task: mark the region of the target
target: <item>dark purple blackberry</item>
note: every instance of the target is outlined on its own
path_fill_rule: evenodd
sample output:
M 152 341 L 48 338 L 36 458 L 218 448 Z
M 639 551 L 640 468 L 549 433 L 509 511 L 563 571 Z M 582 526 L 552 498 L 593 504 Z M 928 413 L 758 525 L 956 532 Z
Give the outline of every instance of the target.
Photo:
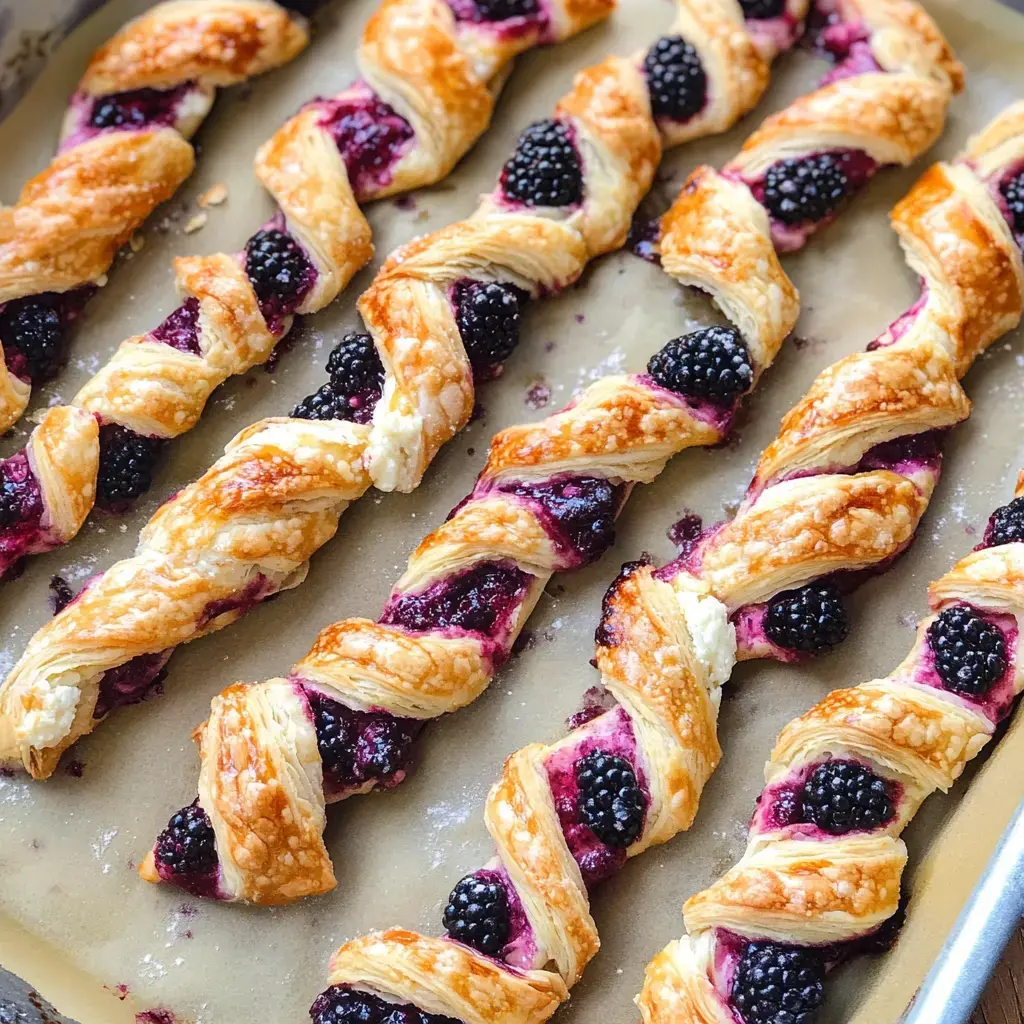
M 518 344 L 522 309 L 529 297 L 527 292 L 513 285 L 502 283 L 465 280 L 455 284 L 452 299 L 456 312 L 456 322 L 470 361 L 476 371 L 492 372 L 508 359 Z
M 609 847 L 625 849 L 635 841 L 642 831 L 647 804 L 647 797 L 639 785 L 633 767 L 623 758 L 596 750 L 581 758 L 573 765 L 579 790 L 578 809 L 581 820 Z
M 1024 234 L 1024 170 L 1015 176 L 1003 182 L 1000 186 L 1000 190 L 1009 210 L 1012 228 L 1016 234 Z
M 101 129 L 120 127 L 136 128 L 154 124 L 170 124 L 174 122 L 178 103 L 181 97 L 182 89 L 159 90 L 150 88 L 142 88 L 98 98 L 95 102 L 89 120 L 90 126 Z
M 63 356 L 64 325 L 58 309 L 48 303 L 29 297 L 6 303 L 0 313 L 0 339 L 5 349 L 5 361 L 12 372 L 35 383 L 52 376 L 59 367 Z
M 985 546 L 996 546 L 1014 542 L 1024 542 L 1024 497 L 1020 497 L 995 510 L 990 519 L 985 538 Z
M 355 747 L 355 771 L 363 780 L 374 779 L 384 781 L 406 766 L 411 756 L 411 749 L 417 733 L 415 725 L 408 720 L 397 718 L 385 712 L 364 723 Z
M 330 354 L 327 364 L 330 380 L 319 388 L 317 392 L 298 403 L 290 414 L 294 417 L 315 420 L 327 420 L 338 419 L 364 423 L 369 421 L 382 392 L 385 374 L 382 362 L 369 335 L 349 332 Z
M 196 801 L 176 813 L 169 821 L 167 826 L 159 835 L 155 849 L 155 857 L 159 865 L 176 874 L 191 875 L 208 874 L 216 868 L 218 863 L 215 834 L 207 814 Z
M 895 808 L 888 783 L 865 766 L 853 761 L 831 760 L 814 769 L 803 788 L 802 807 L 804 820 L 833 835 L 840 835 L 855 831 L 867 831 L 877 828 L 892 818 Z
M 507 942 L 509 933 L 509 907 L 505 886 L 499 881 L 489 881 L 470 873 L 460 880 L 452 890 L 443 913 L 443 925 L 449 936 L 472 947 L 489 956 L 496 956 Z
M 291 413 L 291 417 L 313 420 L 353 420 L 352 411 L 348 395 L 336 393 L 331 382 L 326 382 L 312 395 L 308 396 L 295 406 Z
M 698 53 L 694 46 L 679 35 L 660 37 L 647 53 L 644 62 L 652 111 L 656 117 L 664 117 L 679 121 L 686 121 L 698 113 L 705 105 L 707 92 L 707 79 Z
M 785 946 L 771 942 L 752 942 L 746 948 L 738 963 L 732 986 L 731 1000 L 744 1024 L 812 1024 L 823 1000 L 824 990 L 824 964 L 812 950 Z
M 768 604 L 764 620 L 764 629 L 769 640 L 781 648 L 806 653 L 821 653 L 840 643 L 846 638 L 849 628 L 841 598 L 837 589 L 829 584 L 809 584 L 801 588 L 781 593 Z
M 783 15 L 786 8 L 786 0 L 740 0 L 740 5 L 745 18 L 751 20 L 759 20 L 775 18 Z
M 276 229 L 264 229 L 256 233 L 248 242 L 246 248 L 245 271 L 260 301 L 265 302 L 270 299 L 293 300 L 308 286 L 311 265 L 299 245 L 286 233 Z
M 843 158 L 829 152 L 798 158 L 785 159 L 770 166 L 765 175 L 763 186 L 763 204 L 776 220 L 791 225 L 821 221 L 834 211 L 846 194 L 849 186 L 849 178 L 843 167 Z
M 742 394 L 749 390 L 753 383 L 753 372 L 749 354 L 738 332 L 732 328 L 709 327 L 670 341 L 652 357 L 648 364 L 648 373 L 658 385 L 688 397 L 701 398 L 722 404 L 729 404 Z
M 551 118 L 531 124 L 520 136 L 513 156 L 504 166 L 502 177 L 503 188 L 508 197 L 530 206 L 562 207 L 580 203 L 583 197 L 582 165 L 568 126 Z
M 947 688 L 959 693 L 975 697 L 983 696 L 1005 673 L 1008 665 L 1005 639 L 1001 630 L 968 605 L 955 605 L 942 611 L 929 627 L 927 633 L 929 645 L 934 653 L 936 671 Z
M 526 17 L 537 14 L 539 10 L 538 0 L 475 0 L 475 7 L 479 15 L 479 20 L 495 22 L 507 20 L 516 17 Z
M 93 127 L 102 128 L 118 127 L 127 124 L 140 126 L 146 122 L 141 111 L 136 108 L 123 106 L 117 102 L 116 98 L 102 98 L 96 102 L 89 122 Z
M 151 484 L 156 463 L 164 443 L 163 439 L 143 436 L 128 428 L 115 424 L 107 424 L 100 428 L 100 456 L 97 486 L 97 500 L 108 509 L 121 510 L 147 492 Z
M 335 985 L 328 988 L 317 997 L 310 1009 L 311 1024 L 461 1024 L 457 1019 L 424 1011 L 411 1004 L 401 1004 L 391 1003 L 372 993 L 353 990 L 341 985 Z
M 17 525 L 39 521 L 44 511 L 41 489 L 37 480 L 33 473 L 26 452 L 23 450 L 0 462 L 0 531 Z

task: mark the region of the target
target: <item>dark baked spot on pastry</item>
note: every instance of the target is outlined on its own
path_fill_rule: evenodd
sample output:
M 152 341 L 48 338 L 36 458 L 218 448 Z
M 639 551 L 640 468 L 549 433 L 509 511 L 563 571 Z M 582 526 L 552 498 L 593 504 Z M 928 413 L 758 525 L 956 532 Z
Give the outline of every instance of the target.
M 640 559 L 624 563 L 619 572 L 606 591 L 602 599 L 602 612 L 599 624 L 595 631 L 595 642 L 598 646 L 607 647 L 617 646 L 621 640 L 612 622 L 614 615 L 614 601 L 620 586 L 636 572 L 643 568 L 651 565 L 650 555 L 645 554 Z
M 486 282 L 464 279 L 455 283 L 452 293 L 452 301 L 461 338 L 478 382 L 496 377 L 518 344 L 522 311 L 529 299 L 528 293 L 519 287 L 503 282 Z
M 26 453 L 22 451 L 0 462 L 0 530 L 6 531 L 15 526 L 33 526 L 39 523 L 44 510 L 41 488 L 32 471 Z
M 166 90 L 143 88 L 100 97 L 95 100 L 88 122 L 94 128 L 102 129 L 117 128 L 140 128 L 159 125 L 172 125 L 175 121 L 179 103 L 184 93 L 192 87 L 192 83 L 185 83 L 172 89 Z
M 822 221 L 832 213 L 860 182 L 852 172 L 855 168 L 852 151 L 833 151 L 782 160 L 770 166 L 764 176 L 762 202 L 772 217 L 786 225 L 793 225 Z
M 301 248 L 290 235 L 276 228 L 259 230 L 246 244 L 245 270 L 256 294 L 265 320 L 272 332 L 280 328 L 276 320 L 293 312 L 314 283 L 316 271 Z
M 155 859 L 159 872 L 179 876 L 208 876 L 216 870 L 218 863 L 215 833 L 209 818 L 197 800 L 172 816 L 164 830 L 160 833 L 155 846 Z M 181 879 L 175 877 L 176 883 L 181 884 Z
M 140 435 L 129 428 L 116 424 L 105 424 L 100 429 L 100 453 L 97 483 L 97 502 L 109 511 L 122 512 L 150 489 L 156 464 L 165 444 L 165 439 Z
M 377 402 L 381 397 L 385 376 L 383 364 L 370 335 L 348 332 L 332 351 L 328 359 L 327 368 L 330 378 L 316 393 L 303 399 L 292 411 L 292 417 L 314 420 L 347 420 L 359 423 L 369 422 Z
M 893 817 L 895 810 L 889 783 L 875 774 L 866 766 L 855 761 L 831 760 L 814 769 L 804 786 L 802 797 L 803 819 L 830 834 L 841 835 L 854 831 L 868 831 L 878 828 Z
M 1014 542 L 1024 542 L 1024 497 L 1019 497 L 995 510 L 990 518 L 985 534 L 984 543 L 986 547 L 1003 545 Z
M 749 353 L 740 335 L 735 329 L 726 327 L 712 327 L 696 331 L 668 342 L 650 359 L 647 370 L 652 379 L 660 386 L 687 397 L 706 399 L 721 405 L 729 405 L 753 386 L 753 370 Z
M 58 300 L 53 302 L 48 294 L 13 300 L 0 307 L 0 341 L 3 345 L 5 363 L 10 371 L 25 380 L 35 383 L 53 376 L 63 362 L 65 325 Z
M 1005 674 L 1008 664 L 1006 642 L 1002 631 L 969 605 L 961 604 L 944 609 L 930 625 L 927 632 L 928 642 L 934 655 L 936 671 L 946 688 L 971 697 L 982 697 Z
M 335 985 L 328 988 L 317 997 L 310 1009 L 311 1024 L 462 1024 L 458 1019 L 421 1010 L 414 1005 L 389 1002 L 369 992 L 355 990 L 343 985 Z
M 561 122 L 546 118 L 531 125 L 520 135 L 513 157 L 504 165 L 501 181 L 506 196 L 530 206 L 564 207 L 580 203 L 583 198 L 582 164 L 574 142 L 571 127 Z
M 633 766 L 623 758 L 595 750 L 575 762 L 574 770 L 579 791 L 578 810 L 580 818 L 604 844 L 615 849 L 626 849 L 640 836 L 643 827 L 647 805 L 647 796 L 639 785 Z
M 786 0 L 740 0 L 740 4 L 744 17 L 749 20 L 765 20 L 780 17 L 786 12 Z
M 466 944 L 489 956 L 496 956 L 507 943 L 510 929 L 510 920 L 508 896 L 504 884 L 499 880 L 478 877 L 475 873 L 462 878 L 451 891 L 443 915 L 443 926 L 450 937 Z
M 707 94 L 707 79 L 697 49 L 679 35 L 660 37 L 648 51 L 644 60 L 644 69 L 647 79 L 652 111 L 655 117 L 663 117 L 682 122 L 692 118 L 705 106 Z
M 1020 172 L 1004 181 L 999 188 L 1009 212 L 1011 227 L 1016 234 L 1024 236 L 1024 169 Z
M 746 947 L 737 965 L 731 992 L 731 1000 L 743 1024 L 813 1024 L 824 995 L 824 965 L 820 957 L 812 950 L 778 944 L 773 942 L 752 942 Z
M 764 619 L 764 629 L 768 639 L 779 647 L 804 653 L 821 653 L 840 643 L 846 638 L 849 628 L 844 607 L 838 590 L 832 584 L 812 583 L 798 589 L 781 593 L 768 604 Z
M 152 340 L 165 344 L 180 351 L 199 356 L 201 352 L 199 341 L 199 301 L 194 297 L 189 297 L 183 304 L 172 312 L 164 321 L 151 331 Z

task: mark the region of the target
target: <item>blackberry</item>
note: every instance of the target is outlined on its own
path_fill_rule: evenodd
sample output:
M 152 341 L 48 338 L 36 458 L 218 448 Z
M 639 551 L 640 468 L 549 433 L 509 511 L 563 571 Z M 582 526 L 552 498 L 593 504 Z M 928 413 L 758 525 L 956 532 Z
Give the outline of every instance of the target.
M 315 692 L 307 692 L 313 716 L 318 748 L 324 772 L 340 777 L 351 775 L 354 744 L 358 734 L 355 713 L 343 705 Z
M 336 392 L 332 383 L 327 381 L 314 394 L 306 397 L 295 406 L 291 413 L 291 417 L 312 420 L 353 420 L 352 409 L 347 395 Z
M 504 166 L 502 181 L 506 195 L 529 206 L 563 207 L 581 202 L 583 197 L 582 165 L 567 125 L 551 119 L 546 119 L 530 125 L 520 136 L 513 156 Z
M 824 965 L 814 951 L 785 946 L 771 942 L 751 942 L 738 962 L 732 986 L 731 999 L 744 1024 L 811 1024 L 824 998 Z
M 929 645 L 934 653 L 936 671 L 947 688 L 956 692 L 975 697 L 983 696 L 1006 672 L 1008 662 L 1005 640 L 1002 631 L 968 605 L 957 605 L 944 609 L 929 627 L 927 633 Z
M 995 510 L 990 519 L 984 543 L 988 546 L 996 546 L 1014 542 L 1024 541 L 1024 497 L 1014 499 L 1010 503 Z
M 307 284 L 310 265 L 301 248 L 288 234 L 276 229 L 263 229 L 251 237 L 246 246 L 245 271 L 260 301 L 265 301 L 274 298 L 288 300 L 297 298 Z
M 740 4 L 744 17 L 751 20 L 759 20 L 779 17 L 784 14 L 786 6 L 786 0 L 740 0 Z
M 30 297 L 6 303 L 0 313 L 0 339 L 7 351 L 6 361 L 11 371 L 35 383 L 52 376 L 59 366 L 63 355 L 63 323 L 59 310 L 48 303 Z
M 539 9 L 538 0 L 475 0 L 475 7 L 481 21 L 501 21 L 510 19 L 514 17 L 527 17 L 538 13 Z
M 894 815 L 894 804 L 888 783 L 866 767 L 854 761 L 831 760 L 815 768 L 804 786 L 802 807 L 804 820 L 833 835 L 842 835 L 849 832 L 871 830 L 879 827 Z
M 360 422 L 368 422 L 382 391 L 385 373 L 382 363 L 370 336 L 349 332 L 330 354 L 327 364 L 330 380 L 319 388 L 317 392 L 298 403 L 290 414 L 294 417 L 315 420 L 339 419 Z
M 670 341 L 652 357 L 648 364 L 648 372 L 658 385 L 688 397 L 701 398 L 724 404 L 730 403 L 738 396 L 749 390 L 753 383 L 753 372 L 749 354 L 738 332 L 732 328 L 709 327 Z
M 140 111 L 130 107 L 122 107 L 115 99 L 100 99 L 95 105 L 89 122 L 93 127 L 100 128 L 118 127 L 127 123 L 136 124 L 145 123 Z
M 776 220 L 789 225 L 821 221 L 833 211 L 846 194 L 850 181 L 842 166 L 843 158 L 829 152 L 805 157 L 785 159 L 770 166 L 765 175 L 763 189 L 763 204 Z
M 764 619 L 764 628 L 769 641 L 782 648 L 805 653 L 821 653 L 840 643 L 846 638 L 849 628 L 841 598 L 837 589 L 829 584 L 809 584 L 801 588 L 781 593 L 768 605 Z
M 128 428 L 115 424 L 108 424 L 100 428 L 100 456 L 97 486 L 97 500 L 111 510 L 121 510 L 146 492 L 151 487 L 153 472 L 160 452 L 163 446 L 163 439 L 143 436 Z
M 1014 177 L 1003 182 L 999 188 L 1010 213 L 1013 230 L 1018 234 L 1024 234 L 1024 170 Z
M 416 733 L 415 728 L 409 721 L 384 714 L 364 724 L 356 744 L 355 757 L 355 768 L 357 776 L 364 781 L 369 779 L 384 780 L 400 771 L 408 762 Z
M 647 53 L 644 62 L 653 115 L 657 117 L 666 117 L 678 121 L 686 121 L 695 115 L 704 107 L 707 93 L 707 79 L 698 53 L 694 46 L 677 35 L 659 38 Z
M 487 955 L 496 956 L 507 942 L 509 933 L 509 908 L 505 886 L 499 881 L 488 881 L 473 874 L 469 874 L 460 880 L 453 888 L 443 914 L 443 925 L 449 936 L 474 948 Z
M 176 874 L 196 875 L 211 873 L 216 867 L 218 862 L 214 830 L 206 813 L 196 801 L 174 814 L 157 839 L 155 854 L 157 862 Z
M 624 849 L 633 843 L 641 833 L 647 805 L 647 798 L 637 781 L 633 767 L 623 758 L 596 750 L 580 758 L 575 764 L 574 769 L 579 792 L 578 809 L 581 820 L 609 847 Z
M 334 985 L 322 992 L 316 999 L 310 1009 L 311 1024 L 461 1024 L 457 1019 L 421 1010 L 411 1004 L 399 1004 L 391 1003 L 372 993 L 353 990 L 341 985 Z
M 510 357 L 518 343 L 522 308 L 529 297 L 525 291 L 510 284 L 467 280 L 456 283 L 453 294 L 457 325 L 469 359 L 475 370 L 494 371 Z

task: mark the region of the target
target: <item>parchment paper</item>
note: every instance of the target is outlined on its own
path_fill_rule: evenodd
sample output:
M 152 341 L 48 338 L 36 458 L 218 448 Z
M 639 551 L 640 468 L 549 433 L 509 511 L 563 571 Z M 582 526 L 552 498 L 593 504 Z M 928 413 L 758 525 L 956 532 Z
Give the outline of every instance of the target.
M 327 956 L 344 939 L 393 923 L 437 933 L 442 902 L 456 879 L 491 856 L 480 811 L 505 755 L 529 741 L 554 739 L 596 675 L 588 664 L 601 596 L 621 562 L 648 550 L 662 562 L 674 553 L 665 530 L 687 509 L 713 521 L 732 508 L 784 412 L 828 363 L 864 345 L 918 294 L 887 223 L 887 212 L 931 160 L 954 154 L 969 134 L 1024 91 L 1024 20 L 988 3 L 927 0 L 970 70 L 969 91 L 954 101 L 945 138 L 915 169 L 884 173 L 834 226 L 786 264 L 804 299 L 799 327 L 750 401 L 732 442 L 720 449 L 685 452 L 650 486 L 634 494 L 621 521 L 618 543 L 595 567 L 556 577 L 532 618 L 533 646 L 516 657 L 475 705 L 429 727 L 415 776 L 396 791 L 334 807 L 326 836 L 340 883 L 334 894 L 275 911 L 206 903 L 138 881 L 133 868 L 173 811 L 194 798 L 198 760 L 188 735 L 223 685 L 288 671 L 324 624 L 346 615 L 375 615 L 411 549 L 470 488 L 494 430 L 551 412 L 601 373 L 640 368 L 661 344 L 714 316 L 702 297 L 681 293 L 661 271 L 624 252 L 599 261 L 577 287 L 530 310 L 519 349 L 502 378 L 481 393 L 485 415 L 448 446 L 414 495 L 369 495 L 344 515 L 338 537 L 317 556 L 305 586 L 173 656 L 164 696 L 119 713 L 78 746 L 48 783 L 0 778 L 0 962 L 31 979 L 60 1010 L 83 1023 L 129 1021 L 138 1008 L 168 1007 L 180 1022 L 300 1021 L 323 982 Z M 965 383 L 977 409 L 949 443 L 945 473 L 911 552 L 886 575 L 867 584 L 851 601 L 852 637 L 834 656 L 798 668 L 758 663 L 740 666 L 727 690 L 719 725 L 726 760 L 707 788 L 695 828 L 632 862 L 592 900 L 603 946 L 558 1021 L 634 1021 L 632 1002 L 648 959 L 682 930 L 680 903 L 731 865 L 741 852 L 765 757 L 779 728 L 831 688 L 884 674 L 904 655 L 925 602 L 925 586 L 975 543 L 989 510 L 1008 499 L 1024 450 L 1020 437 L 1024 340 L 1017 331 L 981 359 Z M 308 97 L 334 92 L 354 76 L 353 47 L 375 0 L 332 3 L 318 18 L 315 42 L 294 64 L 221 99 L 198 138 L 202 152 L 194 178 L 143 230 L 144 248 L 120 262 L 76 331 L 72 361 L 55 385 L 36 390 L 34 408 L 71 396 L 123 338 L 154 326 L 174 305 L 172 256 L 238 247 L 271 207 L 250 173 L 256 147 Z M 77 590 L 88 576 L 132 551 L 138 530 L 161 500 L 202 471 L 237 430 L 263 415 L 282 413 L 322 382 L 326 353 L 356 323 L 355 298 L 370 279 L 369 269 L 329 308 L 297 328 L 272 375 L 259 368 L 220 389 L 198 428 L 175 444 L 149 499 L 124 520 L 96 515 L 70 547 L 32 560 L 21 579 L 0 587 L 0 669 L 6 671 L 49 612 L 48 583 L 59 573 Z M 916 894 L 909 927 L 894 957 L 857 964 L 832 980 L 824 1021 L 888 1022 L 898 1016 L 981 869 L 1023 787 L 1011 763 L 1024 742 L 1014 734 L 972 788 L 965 778 L 950 798 L 933 797 L 908 832 Z M 576 70 L 612 52 L 628 54 L 672 21 L 667 0 L 625 0 L 612 21 L 565 45 L 524 56 L 510 81 L 490 133 L 447 181 L 404 202 L 385 201 L 369 209 L 379 259 L 399 242 L 467 215 L 492 181 L 522 125 L 549 112 Z M 49 159 L 65 101 L 89 53 L 145 1 L 115 0 L 77 30 L 0 131 L 0 194 L 6 202 Z M 764 115 L 814 85 L 824 66 L 805 52 L 780 60 L 771 92 L 756 113 L 726 137 L 686 146 L 666 157 L 649 213 L 661 212 L 696 162 L 723 163 Z M 230 195 L 197 234 L 182 233 L 203 191 L 223 181 Z M 552 392 L 548 407 L 529 406 L 526 395 L 539 382 Z M 2 455 L 23 444 L 27 422 L 2 442 Z M 931 846 L 935 855 L 926 873 L 915 870 Z M 122 1003 L 99 986 L 129 995 Z

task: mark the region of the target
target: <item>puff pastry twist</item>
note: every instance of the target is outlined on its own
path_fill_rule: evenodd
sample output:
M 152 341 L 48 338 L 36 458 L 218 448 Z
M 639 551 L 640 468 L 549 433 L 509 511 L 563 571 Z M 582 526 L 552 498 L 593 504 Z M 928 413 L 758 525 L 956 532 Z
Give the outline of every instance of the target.
M 460 312 L 479 290 L 493 287 L 518 306 L 524 297 L 566 285 L 581 273 L 587 260 L 621 243 L 661 152 L 663 129 L 653 115 L 644 54 L 629 60 L 613 58 L 580 73 L 558 109 L 558 120 L 527 129 L 497 188 L 472 218 L 402 247 L 385 264 L 358 304 L 382 358 L 381 384 L 330 406 L 320 442 L 307 419 L 319 422 L 323 412 L 309 398 L 291 419 L 265 421 L 242 433 L 204 477 L 172 498 L 143 531 L 137 553 L 91 581 L 83 595 L 35 635 L 0 689 L 0 751 L 39 778 L 51 774 L 62 750 L 91 730 L 115 705 L 139 698 L 154 681 L 175 645 L 225 625 L 259 600 L 302 581 L 308 557 L 332 535 L 343 508 L 371 485 L 413 484 L 443 442 L 464 424 L 471 413 L 473 385 Z M 682 0 L 682 24 L 705 25 L 701 46 L 726 68 L 725 56 L 743 44 L 751 61 L 765 61 L 731 0 Z M 530 146 L 554 146 L 564 169 L 556 206 L 531 203 L 535 191 L 552 187 L 530 155 Z M 476 373 L 495 377 L 509 352 L 485 351 Z M 43 506 L 29 459 L 18 464 L 30 500 Z M 795 18 L 789 13 L 773 31 L 795 40 Z M 189 600 L 169 596 L 163 578 L 189 588 Z M 718 10 L 724 21 L 696 23 L 694 13 Z M 371 363 L 357 336 L 354 340 L 362 366 Z M 746 92 L 732 116 L 755 96 Z M 272 444 L 260 444 L 269 429 Z
M 212 391 L 227 379 L 265 361 L 290 328 L 294 314 L 312 313 L 328 305 L 372 255 L 370 229 L 357 204 L 435 182 L 446 175 L 486 128 L 510 60 L 532 44 L 563 40 L 609 14 L 614 0 L 557 1 L 530 16 L 475 22 L 459 19 L 444 0 L 386 0 L 366 26 L 357 56 L 361 79 L 334 97 L 313 100 L 266 142 L 256 157 L 256 175 L 276 202 L 276 212 L 238 253 L 176 259 L 174 273 L 183 304 L 154 330 L 124 341 L 110 361 L 80 390 L 71 407 L 50 412 L 14 460 L 38 467 L 40 445 L 50 446 L 53 473 L 36 473 L 40 501 L 21 504 L 25 513 L 0 527 L 0 576 L 26 555 L 48 551 L 74 538 L 96 499 L 120 511 L 147 489 L 163 443 L 195 426 Z M 131 451 L 131 481 L 123 480 L 126 453 Z
M 97 285 L 102 284 L 116 253 L 155 208 L 171 196 L 194 168 L 194 152 L 188 141 L 211 108 L 217 88 L 235 84 L 289 61 L 306 47 L 308 36 L 304 20 L 270 0 L 169 0 L 131 21 L 94 54 L 65 115 L 58 153 L 49 166 L 25 185 L 15 205 L 0 210 L 0 430 L 8 429 L 25 410 L 32 382 L 53 373 L 63 356 L 63 335 Z

